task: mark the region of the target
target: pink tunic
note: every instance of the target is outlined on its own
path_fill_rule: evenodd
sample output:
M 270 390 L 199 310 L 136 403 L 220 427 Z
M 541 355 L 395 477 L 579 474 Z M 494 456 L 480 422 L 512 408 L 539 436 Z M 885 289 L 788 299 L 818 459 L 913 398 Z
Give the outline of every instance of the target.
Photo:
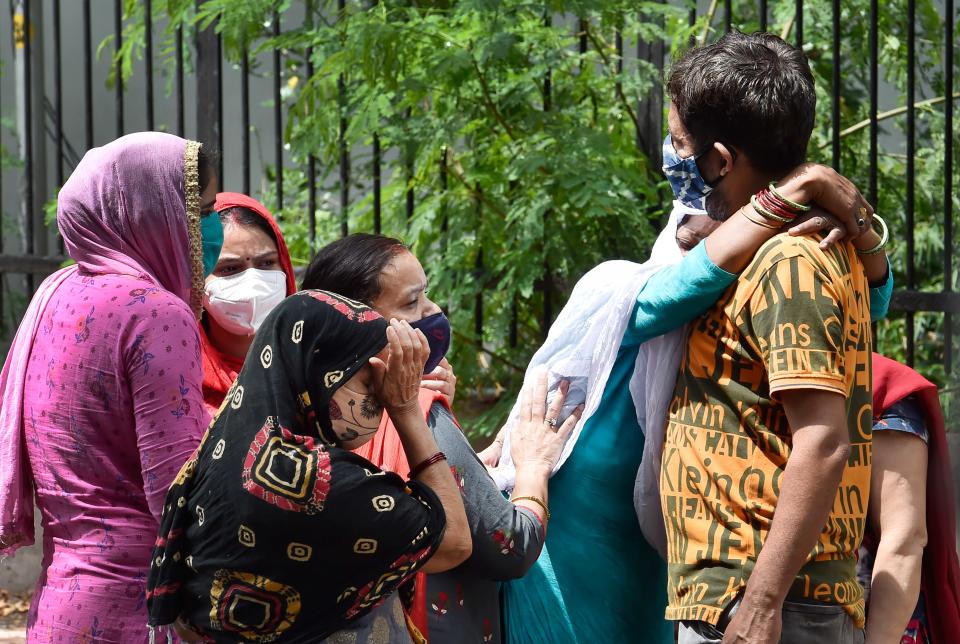
M 23 408 L 25 439 L 43 526 L 45 574 L 39 580 L 29 620 L 29 642 L 147 642 L 145 595 L 146 574 L 167 488 L 198 443 L 207 420 L 202 398 L 199 337 L 193 313 L 183 300 L 144 279 L 123 275 L 89 275 L 79 272 L 71 276 L 54 292 L 41 319 L 27 368 Z

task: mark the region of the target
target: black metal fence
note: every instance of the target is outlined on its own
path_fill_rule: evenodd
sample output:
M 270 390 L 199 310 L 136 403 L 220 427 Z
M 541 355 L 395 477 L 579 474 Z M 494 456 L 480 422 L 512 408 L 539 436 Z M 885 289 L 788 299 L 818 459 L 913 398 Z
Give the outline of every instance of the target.
M 4 167 L 0 204 L 16 204 L 3 212 L 20 212 L 19 241 L 0 238 L 0 275 L 25 277 L 1 282 L 0 302 L 12 296 L 28 297 L 40 277 L 53 271 L 63 261 L 61 244 L 44 222 L 42 205 L 51 198 L 84 151 L 134 129 L 162 129 L 217 144 L 229 166 L 221 169 L 223 188 L 249 193 L 268 160 L 278 170 L 293 162 L 284 147 L 283 51 L 263 53 L 259 69 L 271 69 L 271 76 L 257 76 L 257 89 L 251 90 L 251 58 L 245 52 L 238 70 L 226 71 L 221 40 L 212 28 L 199 33 L 192 44 L 194 67 L 183 56 L 183 31 L 177 31 L 173 65 L 158 78 L 154 48 L 151 0 L 142 1 L 146 27 L 139 92 L 117 81 L 109 97 L 95 78 L 95 68 L 103 74 L 104 59 L 98 57 L 94 26 L 102 33 L 112 21 L 112 48 L 123 46 L 122 0 L 84 0 L 80 3 L 55 0 L 14 0 L 10 26 L 12 47 L 4 47 L 4 96 L 14 92 L 18 98 L 20 149 L 23 167 Z M 960 312 L 960 295 L 954 290 L 953 145 L 944 146 L 942 291 L 919 291 L 915 268 L 917 59 L 916 0 L 907 0 L 905 140 L 906 170 L 904 193 L 906 261 L 891 308 L 906 316 L 906 357 L 911 364 L 915 353 L 914 317 L 919 311 L 944 313 L 944 366 L 948 376 L 953 370 L 954 316 Z M 361 183 L 343 135 L 348 124 L 341 119 L 341 141 L 336 182 L 341 235 L 348 232 L 348 212 L 358 183 L 372 193 L 373 229 L 379 231 L 382 219 L 382 167 L 387 153 L 374 136 L 370 169 Z M 878 197 L 880 114 L 879 1 L 871 0 L 869 22 L 869 128 L 867 197 L 875 204 Z M 832 0 L 831 163 L 842 172 L 841 137 L 841 91 L 845 73 L 841 53 L 841 2 Z M 943 0 L 943 76 L 946 89 L 942 104 L 945 141 L 956 141 L 954 126 L 955 9 L 953 0 Z M 638 146 L 656 159 L 663 130 L 663 96 L 658 90 L 638 102 Z M 729 30 L 738 24 L 732 0 L 690 7 L 690 25 L 707 13 L 715 31 Z M 307 218 L 311 248 L 316 243 L 318 191 L 317 158 L 305 161 L 309 195 Z M 664 66 L 665 44 L 638 41 L 636 52 L 624 52 L 624 35 L 616 33 L 616 47 L 621 58 L 633 56 Z M 796 0 L 792 20 L 784 30 L 799 45 L 804 44 L 805 3 Z M 260 168 L 251 161 L 253 121 L 259 130 L 269 131 L 270 151 L 260 155 Z M 772 25 L 767 1 L 753 4 L 755 24 L 764 30 Z M 277 207 L 285 204 L 284 172 L 273 172 Z M 542 287 L 546 295 L 544 333 L 552 317 L 549 274 Z M 475 318 L 478 333 L 483 327 L 483 300 L 477 296 Z M 282 32 L 281 16 L 275 13 L 267 30 L 275 36 Z M 64 55 L 69 39 L 80 40 L 80 56 Z M 65 94 L 66 80 L 81 79 L 82 92 Z M 258 105 L 252 91 L 262 96 L 268 83 L 272 106 Z M 417 206 L 413 189 L 406 194 L 407 215 L 412 216 Z M 239 137 L 225 137 L 225 130 L 239 119 Z M 232 107 L 239 103 L 239 115 L 224 116 L 225 98 Z M 226 91 L 228 73 L 239 77 L 239 86 Z M 543 82 L 547 110 L 550 102 L 550 75 Z M 440 185 L 446 185 L 445 164 L 440 164 Z M 11 197 L 10 185 L 20 185 L 19 198 Z M 9 237 L 12 218 L 5 214 L 5 229 Z M 158 82 L 166 82 L 167 92 L 156 92 Z M 113 127 L 105 128 L 107 113 L 113 118 Z M 0 318 L 0 324 L 12 325 L 17 320 Z M 70 21 L 65 30 L 63 15 L 69 10 Z M 580 38 L 581 49 L 589 47 L 585 37 Z M 8 70 L 17 70 L 13 84 Z

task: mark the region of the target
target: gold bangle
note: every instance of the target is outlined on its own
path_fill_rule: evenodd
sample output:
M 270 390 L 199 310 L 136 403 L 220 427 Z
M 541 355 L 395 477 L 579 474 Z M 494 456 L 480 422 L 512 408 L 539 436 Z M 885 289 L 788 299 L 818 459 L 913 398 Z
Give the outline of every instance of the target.
M 748 219 L 751 222 L 759 226 L 773 230 L 779 230 L 781 226 L 778 226 L 767 221 L 762 218 L 758 218 L 754 216 L 751 216 L 749 209 L 744 209 L 743 212 L 744 217 Z
M 533 496 L 523 496 L 517 497 L 511 499 L 512 504 L 522 500 L 532 501 L 541 507 L 545 513 L 547 522 L 550 520 L 551 514 L 545 502 L 541 499 L 537 497 Z
M 881 239 L 878 244 L 871 248 L 863 251 L 857 249 L 857 254 L 864 256 L 868 256 L 878 254 L 885 248 L 889 240 L 889 230 L 885 221 L 878 215 L 875 212 L 872 218 L 875 221 L 879 222 L 881 229 L 882 227 Z
M 760 215 L 769 220 L 778 222 L 782 224 L 787 224 L 792 223 L 792 221 L 774 214 L 762 207 L 757 200 L 756 195 L 752 195 L 750 201 L 753 208 Z
M 801 212 L 806 212 L 810 211 L 811 207 L 810 205 L 806 205 L 800 204 L 789 199 L 782 195 L 777 189 L 775 183 L 771 181 L 768 186 L 768 188 L 773 195 L 789 206 L 796 209 Z

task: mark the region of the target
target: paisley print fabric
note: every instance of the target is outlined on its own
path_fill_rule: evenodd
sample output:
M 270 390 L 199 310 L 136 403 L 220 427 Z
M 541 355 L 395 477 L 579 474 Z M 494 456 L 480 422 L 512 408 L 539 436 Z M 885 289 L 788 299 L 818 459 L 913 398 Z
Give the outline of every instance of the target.
M 44 279 L 23 317 L 0 377 L 0 555 L 33 542 L 35 501 L 43 526 L 44 570 L 37 585 L 27 626 L 29 642 L 146 642 L 146 577 L 151 554 L 151 536 L 157 529 L 166 490 L 181 464 L 195 450 L 208 419 L 202 406 L 199 340 L 193 308 L 196 271 L 202 267 L 202 255 L 191 251 L 199 241 L 198 144 L 165 133 L 136 133 L 88 151 L 58 195 L 57 220 L 67 253 L 77 263 Z
M 292 295 L 267 317 L 251 348 L 250 356 L 195 455 L 185 464 L 167 496 L 162 524 L 154 549 L 147 594 L 151 626 L 169 624 L 179 617 L 212 641 L 315 642 L 336 633 L 377 607 L 418 571 L 440 544 L 446 520 L 438 498 L 428 487 L 382 471 L 368 461 L 338 446 L 328 412 L 331 396 L 386 345 L 386 321 L 367 307 L 330 293 L 306 291 Z

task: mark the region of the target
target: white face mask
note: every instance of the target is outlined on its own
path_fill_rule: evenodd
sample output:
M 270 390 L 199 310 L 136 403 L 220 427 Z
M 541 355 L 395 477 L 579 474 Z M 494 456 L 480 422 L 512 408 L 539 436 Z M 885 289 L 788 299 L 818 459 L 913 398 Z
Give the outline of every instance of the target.
M 236 275 L 215 278 L 206 285 L 204 304 L 206 310 L 224 330 L 235 335 L 246 336 L 255 334 L 266 317 L 286 297 L 286 274 L 282 271 L 250 268 Z
M 344 385 L 335 391 L 330 401 L 329 408 L 332 428 L 340 440 L 340 446 L 346 449 L 356 449 L 369 441 L 376 433 L 382 420 L 384 409 L 371 393 L 363 393 L 355 391 Z

